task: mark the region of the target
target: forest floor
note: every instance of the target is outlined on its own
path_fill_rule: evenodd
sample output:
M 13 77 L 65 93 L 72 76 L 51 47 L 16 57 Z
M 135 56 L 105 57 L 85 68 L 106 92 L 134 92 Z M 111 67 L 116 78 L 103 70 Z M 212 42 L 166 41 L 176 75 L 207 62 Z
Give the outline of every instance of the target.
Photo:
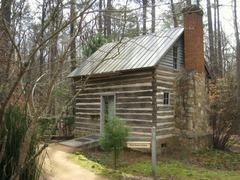
M 96 175 L 94 172 L 84 168 L 84 167 L 78 165 L 69 159 L 71 149 L 66 148 L 58 145 L 52 144 L 46 150 L 46 154 L 45 161 L 43 167 L 43 175 L 42 180 L 105 180 L 107 179 L 99 175 Z
M 159 179 L 184 180 L 198 180 L 202 179 L 207 180 L 240 180 L 240 154 L 238 153 L 229 152 L 214 150 L 205 150 L 192 153 L 191 155 L 174 157 L 164 156 L 158 157 L 158 164 L 157 171 L 158 177 L 162 177 Z M 117 170 L 113 170 L 112 158 L 111 154 L 102 151 L 98 148 L 91 150 L 78 152 L 71 155 L 71 159 L 78 164 L 83 167 L 87 168 L 92 171 L 96 173 L 112 179 L 149 179 L 151 176 L 151 158 L 149 154 L 133 151 L 128 149 L 124 150 L 119 162 Z

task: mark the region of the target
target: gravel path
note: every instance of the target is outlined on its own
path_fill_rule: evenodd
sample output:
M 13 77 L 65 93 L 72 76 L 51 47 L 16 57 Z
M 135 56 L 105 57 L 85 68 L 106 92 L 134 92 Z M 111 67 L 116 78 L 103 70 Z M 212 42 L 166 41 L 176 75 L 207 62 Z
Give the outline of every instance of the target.
M 106 180 L 106 179 L 98 175 L 97 175 L 90 171 L 76 164 L 70 160 L 68 158 L 69 154 L 66 149 L 66 148 L 56 145 L 52 145 L 47 148 L 47 154 L 48 154 L 45 160 L 44 167 L 44 176 L 43 180 Z

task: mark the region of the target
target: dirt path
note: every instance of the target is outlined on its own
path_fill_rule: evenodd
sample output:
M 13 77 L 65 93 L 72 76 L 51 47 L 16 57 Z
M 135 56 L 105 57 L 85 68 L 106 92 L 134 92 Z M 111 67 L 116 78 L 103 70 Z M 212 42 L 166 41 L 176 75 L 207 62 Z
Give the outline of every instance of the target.
M 48 180 L 106 180 L 106 179 L 100 176 L 95 174 L 89 170 L 85 169 L 68 159 L 69 154 L 65 148 L 60 147 L 56 145 L 51 145 L 51 146 L 47 148 L 47 156 L 44 165 L 44 171 L 45 177 L 41 179 Z

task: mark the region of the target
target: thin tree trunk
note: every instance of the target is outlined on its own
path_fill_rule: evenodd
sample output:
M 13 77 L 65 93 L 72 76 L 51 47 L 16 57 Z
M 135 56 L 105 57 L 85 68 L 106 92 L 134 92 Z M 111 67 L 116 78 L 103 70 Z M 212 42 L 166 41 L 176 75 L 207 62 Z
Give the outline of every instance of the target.
M 146 24 L 147 20 L 147 0 L 143 0 L 143 34 L 144 36 L 147 32 Z
M 47 4 L 46 0 L 43 0 L 42 5 L 42 9 L 41 24 L 41 28 L 40 41 L 42 42 L 44 38 L 44 29 L 46 14 L 46 10 Z M 43 68 L 44 62 L 44 47 L 41 47 L 40 50 L 39 60 L 40 62 L 40 69 L 39 67 L 40 75 L 43 73 L 44 66 Z
M 175 8 L 173 0 L 171 0 L 171 9 L 172 15 L 174 26 L 174 27 L 178 27 L 178 23 L 176 14 L 175 9 Z
M 99 17 L 98 21 L 99 27 L 99 33 L 102 33 L 102 22 L 103 24 L 102 19 L 102 0 L 99 0 Z
M 235 34 L 236 44 L 236 72 L 237 88 L 237 104 L 239 108 L 240 106 L 240 41 L 238 25 L 237 8 L 237 1 L 235 0 L 233 0 L 233 7 L 234 19 L 233 17 L 234 23 Z M 238 121 L 239 127 L 240 125 L 240 124 Z M 240 129 L 240 127 L 238 128 Z
M 152 24 L 151 28 L 151 32 L 154 33 L 155 32 L 155 28 L 156 24 L 155 26 L 156 18 L 155 8 L 156 9 L 155 5 L 156 7 L 155 0 L 152 0 L 152 22 L 151 26 Z
M 112 4 L 112 0 L 107 0 L 107 5 L 106 20 L 106 34 L 108 37 L 111 36 L 111 18 Z
M 218 78 L 219 74 L 219 67 L 218 54 L 217 41 L 218 43 L 217 36 L 217 15 L 216 0 L 214 0 L 214 52 L 216 64 L 216 67 L 214 67 L 215 69 L 216 75 Z
M 0 22 L 0 64 L 1 65 L 0 72 L 0 84 L 3 85 L 1 86 L 6 85 L 9 73 L 10 66 L 11 64 L 10 56 L 10 51 L 11 51 L 9 38 L 7 36 L 6 32 L 6 28 L 8 28 L 10 27 L 11 19 L 11 12 L 12 0 L 2 0 L 1 3 Z M 0 98 L 1 98 L 1 94 L 0 93 Z M 3 93 L 4 92 L 0 92 L 1 93 Z M 1 103 L 1 99 L 0 100 Z
M 221 35 L 221 29 L 220 20 L 219 5 L 219 0 L 216 0 L 217 15 L 217 19 L 218 33 L 217 31 L 218 37 L 217 36 L 218 42 L 218 51 L 219 67 L 219 76 L 222 77 L 223 75 L 223 63 L 222 54 L 222 50 Z
M 76 67 L 76 53 L 77 55 L 76 48 L 75 32 L 76 30 L 76 21 L 72 21 L 70 25 L 70 37 L 71 39 L 74 38 L 74 40 L 72 40 L 72 42 L 70 46 L 70 51 L 71 67 L 71 71 L 73 71 Z M 70 19 L 73 19 L 76 15 L 76 0 L 72 0 L 70 1 L 71 5 Z M 72 80 L 72 92 L 73 98 L 76 92 L 74 80 Z M 74 116 L 75 112 L 75 101 L 73 101 L 72 108 L 72 113 Z
M 216 70 L 217 64 L 214 52 L 214 44 L 213 31 L 212 20 L 212 16 L 211 7 L 210 0 L 207 0 L 207 8 L 208 24 L 208 28 L 209 44 L 209 48 L 210 62 L 212 66 L 214 71 L 214 75 L 216 75 L 215 68 Z

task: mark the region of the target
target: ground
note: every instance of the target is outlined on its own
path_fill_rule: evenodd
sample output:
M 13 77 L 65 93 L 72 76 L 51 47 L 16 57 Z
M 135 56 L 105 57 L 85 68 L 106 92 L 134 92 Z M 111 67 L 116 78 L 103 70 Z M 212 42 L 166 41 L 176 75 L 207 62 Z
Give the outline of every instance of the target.
M 195 152 L 188 157 L 178 156 L 164 156 L 158 157 L 159 160 L 157 169 L 158 175 L 161 179 L 182 180 L 198 180 L 202 179 L 207 180 L 240 180 L 240 154 L 236 153 L 213 150 L 205 150 L 201 151 Z M 106 153 L 98 149 L 94 150 L 82 151 L 75 154 L 71 156 L 71 159 L 78 163 L 81 166 L 83 166 L 99 174 L 109 177 L 109 179 L 122 179 L 123 176 L 125 180 L 126 179 L 132 179 L 131 177 L 138 179 L 144 177 L 151 177 L 151 165 L 150 156 L 147 154 L 129 150 L 125 150 L 123 155 L 119 162 L 118 170 L 114 171 L 112 168 L 111 155 L 110 153 Z
M 44 174 L 42 178 L 44 180 L 105 180 L 107 179 L 99 175 L 97 175 L 93 172 L 82 167 L 78 165 L 69 159 L 70 154 L 69 149 L 53 144 L 46 149 L 47 154 L 44 165 Z
M 112 169 L 112 158 L 111 153 L 102 151 L 101 149 L 97 148 L 89 150 L 84 150 L 73 153 L 74 149 L 71 149 L 54 144 L 47 148 L 48 155 L 45 161 L 44 167 L 45 171 L 43 180 L 104 180 L 108 179 L 113 180 L 128 180 L 151 179 L 151 158 L 149 154 L 134 151 L 127 149 L 125 149 L 119 161 L 118 168 L 117 170 Z M 157 169 L 158 175 L 161 179 L 182 180 L 238 180 L 240 179 L 240 154 L 236 153 L 213 150 L 205 150 L 192 153 L 189 157 L 177 156 L 166 156 L 162 155 L 158 157 L 159 160 Z

